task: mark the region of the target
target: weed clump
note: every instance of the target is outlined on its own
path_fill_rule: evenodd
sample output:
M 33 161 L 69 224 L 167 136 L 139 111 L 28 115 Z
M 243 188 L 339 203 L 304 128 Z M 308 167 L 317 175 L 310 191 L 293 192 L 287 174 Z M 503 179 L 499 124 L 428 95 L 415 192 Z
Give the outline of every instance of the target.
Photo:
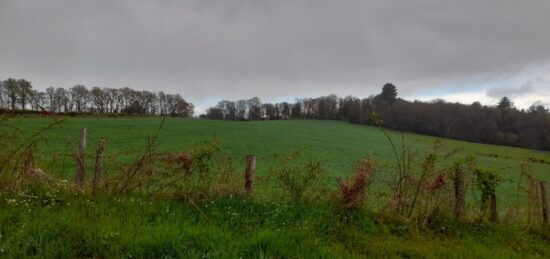
M 376 165 L 374 161 L 368 158 L 363 158 L 356 167 L 353 174 L 353 179 L 343 180 L 339 178 L 337 180 L 340 188 L 339 192 L 341 203 L 343 209 L 354 209 L 359 208 L 362 204 L 367 195 L 368 188 L 372 184 L 376 170 Z
M 321 166 L 321 163 L 317 161 L 309 161 L 304 165 L 299 160 L 300 154 L 299 152 L 295 152 L 287 156 L 277 157 L 274 159 L 278 161 L 277 165 L 270 168 L 268 177 L 275 180 L 276 186 L 288 194 L 291 200 L 298 203 L 304 201 L 308 193 L 311 198 L 316 198 L 323 190 L 322 184 L 324 179 L 325 173 Z
M 480 193 L 480 220 L 483 220 L 487 218 L 492 222 L 497 222 L 498 220 L 497 202 L 496 195 L 496 189 L 499 184 L 502 180 L 496 172 L 497 171 L 489 169 L 483 168 L 479 168 L 475 170 L 475 174 L 476 180 L 475 179 L 476 186 Z

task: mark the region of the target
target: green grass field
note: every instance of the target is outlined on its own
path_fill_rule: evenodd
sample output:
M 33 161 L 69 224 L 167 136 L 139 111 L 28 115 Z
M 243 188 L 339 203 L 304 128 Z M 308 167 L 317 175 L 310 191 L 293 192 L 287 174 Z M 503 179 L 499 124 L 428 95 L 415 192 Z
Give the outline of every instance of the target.
M 427 227 L 419 227 L 418 223 L 392 218 L 369 207 L 348 213 L 338 212 L 331 196 L 317 201 L 296 202 L 280 196 L 280 191 L 273 196 L 247 198 L 230 196 L 193 203 L 170 197 L 145 197 L 138 195 L 92 197 L 86 194 L 59 192 L 54 189 L 30 196 L 3 193 L 0 200 L 0 257 L 13 258 L 35 257 L 46 258 L 240 258 L 362 258 L 366 257 L 461 258 L 537 258 L 550 256 L 550 241 L 545 229 L 527 227 L 516 222 L 491 225 L 479 222 L 461 223 L 445 220 L 430 223 Z M 335 187 L 334 177 L 348 177 L 357 161 L 366 156 L 372 156 L 384 166 L 379 174 L 383 175 L 392 173 L 394 160 L 391 146 L 381 129 L 334 121 L 300 120 L 237 122 L 168 118 L 159 134 L 157 152 L 181 152 L 214 141 L 221 143 L 222 152 L 238 159 L 237 170 L 243 172 L 245 154 L 256 154 L 258 175 L 265 175 L 277 162 L 272 155 L 301 151 L 300 162 L 319 161 L 328 175 L 328 185 Z M 81 126 L 88 129 L 88 166 L 91 171 L 95 148 L 100 138 L 108 140 L 105 162 L 107 176 L 114 175 L 119 165 L 131 162 L 146 146 L 147 138 L 153 136 L 161 123 L 161 118 L 70 118 L 37 135 L 35 165 L 57 178 L 71 182 L 74 176 L 75 160 L 70 156 L 75 152 Z M 550 153 L 509 147 L 487 145 L 444 139 L 442 143 L 445 150 L 461 149 L 456 158 L 474 154 L 481 166 L 497 169 L 505 180 L 497 190 L 502 215 L 508 204 L 515 202 L 521 162 L 531 159 L 550 161 Z M 15 117 L 8 120 L 2 130 L 19 128 L 27 138 L 52 122 L 51 118 Z M 414 134 L 404 134 L 405 142 L 418 149 L 420 161 L 436 138 Z M 550 164 L 528 162 L 534 175 L 550 181 Z M 389 132 L 395 142 L 401 144 L 401 133 Z M 453 158 L 443 163 L 452 163 Z
M 355 163 L 363 156 L 372 155 L 378 159 L 391 162 L 393 158 L 391 147 L 382 132 L 377 128 L 358 125 L 335 121 L 298 120 L 239 122 L 168 118 L 159 135 L 159 150 L 178 152 L 215 140 L 221 144 L 224 152 L 241 159 L 247 154 L 256 154 L 258 158 L 258 169 L 261 173 L 267 168 L 263 163 L 269 163 L 270 155 L 287 153 L 300 150 L 304 160 L 314 159 L 322 161 L 329 174 L 339 176 L 347 174 Z M 93 151 L 99 139 L 104 137 L 109 142 L 105 155 L 120 158 L 137 151 L 144 150 L 148 137 L 153 136 L 161 123 L 161 118 L 68 118 L 65 122 L 46 131 L 40 135 L 41 143 L 38 151 L 45 161 L 51 160 L 52 155 L 68 154 L 74 152 L 78 142 L 79 130 L 82 126 L 88 128 L 88 147 Z M 442 139 L 444 148 L 449 150 L 459 148 L 462 155 L 467 154 L 475 155 L 482 165 L 498 169 L 511 178 L 516 177 L 521 163 L 531 157 L 550 161 L 550 153 L 510 147 L 487 145 L 454 140 Z M 9 125 L 23 129 L 26 135 L 30 135 L 53 121 L 49 118 L 15 118 L 8 121 Z M 427 150 L 436 138 L 428 136 L 406 133 L 405 143 L 414 143 L 414 147 L 421 151 Z M 529 163 L 536 175 L 541 178 L 550 179 L 550 164 Z M 399 133 L 392 132 L 392 137 L 399 145 L 401 137 Z
M 347 176 L 360 158 L 370 155 L 388 166 L 383 169 L 387 172 L 393 170 L 394 158 L 391 146 L 381 130 L 376 128 L 335 121 L 298 120 L 240 122 L 168 118 L 159 134 L 157 151 L 181 152 L 212 141 L 218 141 L 221 145 L 223 152 L 243 161 L 245 154 L 256 154 L 258 158 L 257 170 L 260 175 L 266 172 L 273 163 L 271 157 L 275 154 L 287 154 L 299 150 L 303 161 L 313 160 L 320 161 L 330 178 Z M 122 163 L 135 158 L 135 153 L 145 150 L 147 139 L 155 134 L 161 122 L 161 118 L 69 118 L 65 121 L 42 133 L 39 138 L 42 142 L 38 146 L 39 161 L 43 163 L 40 167 L 55 175 L 72 177 L 74 173 L 74 160 L 66 154 L 74 153 L 78 140 L 80 127 L 88 128 L 88 155 L 92 160 L 95 148 L 100 138 L 107 138 L 106 161 L 107 167 L 111 164 Z M 455 157 L 474 155 L 480 164 L 486 167 L 497 169 L 506 181 L 500 187 L 501 196 L 506 200 L 507 193 L 515 192 L 520 174 L 521 163 L 533 158 L 550 161 L 550 153 L 510 147 L 489 145 L 446 139 L 441 139 L 445 150 L 461 149 Z M 12 126 L 24 130 L 26 136 L 34 134 L 37 130 L 53 122 L 47 118 L 15 118 L 7 122 Z M 419 161 L 436 138 L 428 136 L 408 133 L 404 135 L 406 144 L 412 144 L 413 149 L 419 149 Z M 545 180 L 550 180 L 550 164 L 527 162 L 534 175 Z M 397 145 L 401 145 L 401 133 L 389 132 Z M 244 164 L 239 165 L 244 169 Z M 452 156 L 448 162 L 452 162 Z

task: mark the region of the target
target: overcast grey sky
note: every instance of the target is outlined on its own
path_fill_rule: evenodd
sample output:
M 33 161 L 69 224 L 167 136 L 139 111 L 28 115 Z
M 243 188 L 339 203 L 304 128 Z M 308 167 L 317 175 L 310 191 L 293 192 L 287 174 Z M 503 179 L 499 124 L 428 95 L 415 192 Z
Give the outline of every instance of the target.
M 69 87 L 81 83 L 88 86 L 125 87 L 179 93 L 202 108 L 220 99 L 232 99 L 259 96 L 263 101 L 288 100 L 299 97 L 329 94 L 365 96 L 376 94 L 384 83 L 393 82 L 405 98 L 427 100 L 441 97 L 451 101 L 470 103 L 477 100 L 490 104 L 503 95 L 508 95 L 522 108 L 536 102 L 550 106 L 550 0 L 463 0 L 373 1 L 227 0 L 211 1 L 207 0 L 153 1 L 130 0 L 112 1 L 53 1 L 0 0 L 0 78 L 21 77 L 31 80 L 36 88 L 55 86 Z

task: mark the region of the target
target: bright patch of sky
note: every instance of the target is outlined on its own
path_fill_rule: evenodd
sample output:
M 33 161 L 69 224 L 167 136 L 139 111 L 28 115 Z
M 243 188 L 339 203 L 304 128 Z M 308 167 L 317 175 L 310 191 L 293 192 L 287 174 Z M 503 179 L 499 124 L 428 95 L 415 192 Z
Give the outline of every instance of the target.
M 542 105 L 548 107 L 550 106 L 550 66 L 546 65 L 525 71 L 513 77 L 504 77 L 489 81 L 474 83 L 467 83 L 461 86 L 438 86 L 429 91 L 415 94 L 405 97 L 408 98 L 425 101 L 430 101 L 436 99 L 442 99 L 448 102 L 454 102 L 466 104 L 470 104 L 474 102 L 479 102 L 485 105 L 496 105 L 502 97 L 509 97 L 518 109 L 527 109 L 532 105 Z

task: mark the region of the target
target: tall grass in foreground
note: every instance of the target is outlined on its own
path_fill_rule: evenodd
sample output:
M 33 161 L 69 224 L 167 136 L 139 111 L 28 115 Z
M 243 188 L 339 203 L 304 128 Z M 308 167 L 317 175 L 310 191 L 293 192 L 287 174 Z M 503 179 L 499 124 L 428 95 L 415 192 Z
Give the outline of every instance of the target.
M 425 226 L 434 216 L 457 217 L 457 174 L 461 177 L 463 192 L 459 195 L 468 196 L 459 217 L 469 221 L 488 220 L 495 222 L 499 221 L 499 214 L 510 209 L 497 209 L 496 189 L 502 181 L 496 169 L 479 167 L 471 156 L 461 156 L 459 150 L 445 150 L 440 141 L 436 140 L 428 153 L 421 153 L 414 149 L 414 143 L 407 143 L 403 136 L 399 145 L 384 132 L 395 154 L 394 164 L 381 164 L 373 157 L 366 157 L 359 161 L 354 171 L 350 173 L 350 179 L 331 179 L 326 176 L 321 161 L 299 162 L 300 151 L 289 154 L 277 154 L 269 158 L 275 162 L 267 175 L 258 177 L 256 185 L 268 191 L 267 197 L 295 202 L 339 202 L 339 208 L 350 209 L 367 208 L 367 197 L 375 201 L 369 210 L 405 220 L 413 220 Z M 74 188 L 67 179 L 56 179 L 36 165 L 42 162 L 35 159 L 34 150 L 40 147 L 40 134 L 55 126 L 62 126 L 62 120 L 57 119 L 29 137 L 24 137 L 19 129 L 3 130 L 0 138 L 6 147 L 0 151 L 0 190 L 5 194 L 19 194 L 56 188 L 60 182 L 72 192 L 88 195 L 115 197 L 131 195 L 141 195 L 149 197 L 175 197 L 185 200 L 196 201 L 244 195 L 244 183 L 243 172 L 237 172 L 234 165 L 243 159 L 225 155 L 220 145 L 216 141 L 177 153 L 158 152 L 157 136 L 164 124 L 164 119 L 155 134 L 145 140 L 143 150 L 137 153 L 134 160 L 111 169 L 103 178 L 95 177 L 81 188 Z M 527 165 L 522 164 L 524 178 L 519 179 L 516 192 L 517 202 L 513 209 L 530 211 L 524 216 L 516 215 L 518 223 L 536 217 L 536 210 L 542 211 L 540 181 L 530 174 Z M 377 180 L 387 187 L 370 192 L 369 187 Z M 0 126 L 4 126 L 8 116 L 0 119 Z M 94 155 L 87 155 L 88 168 L 90 163 Z M 380 177 L 380 171 L 394 172 Z M 105 145 L 104 141 L 97 152 L 103 152 Z M 99 166 L 96 159 L 94 167 L 97 172 Z M 337 188 L 331 188 L 331 181 L 337 184 Z
M 24 137 L 19 129 L 4 130 L 0 138 L 5 149 L 0 150 L 0 204 L 3 208 L 1 235 L 12 234 L 6 242 L 0 238 L 1 246 L 24 247 L 19 255 L 12 251 L 12 256 L 57 255 L 54 246 L 64 247 L 67 256 L 90 257 L 139 255 L 149 257 L 167 255 L 173 257 L 205 257 L 204 251 L 218 251 L 207 256 L 272 256 L 291 257 L 306 252 L 308 257 L 345 255 L 377 255 L 372 249 L 388 250 L 389 255 L 397 241 L 390 239 L 441 235 L 452 238 L 465 236 L 489 238 L 495 232 L 504 234 L 497 245 L 506 246 L 507 238 L 520 244 L 512 252 L 527 252 L 537 255 L 550 255 L 550 251 L 539 247 L 550 244 L 550 229 L 540 220 L 542 203 L 538 182 L 524 166 L 524 177 L 519 180 L 516 192 L 517 202 L 510 208 L 499 208 L 496 190 L 501 180 L 496 169 L 479 167 L 471 157 L 460 154 L 459 150 L 446 151 L 438 140 L 428 153 L 420 153 L 402 137 L 400 145 L 387 135 L 395 154 L 395 163 L 382 164 L 373 157 L 364 157 L 346 179 L 331 179 L 325 175 L 320 161 L 299 162 L 300 153 L 278 154 L 270 158 L 276 161 L 267 175 L 259 176 L 255 184 L 260 190 L 251 197 L 244 193 L 244 174 L 234 168 L 242 159 L 225 155 L 221 146 L 214 142 L 176 153 L 159 152 L 156 137 L 162 127 L 151 137 L 144 141 L 144 148 L 136 154 L 134 160 L 110 169 L 99 179 L 89 180 L 81 187 L 72 183 L 72 179 L 57 179 L 54 172 L 44 172 L 33 153 L 40 147 L 40 133 L 52 127 L 62 127 L 62 120 L 56 120 L 30 137 Z M 418 256 L 444 248 L 435 246 L 420 252 L 402 248 L 409 255 Z M 239 242 L 228 241 L 244 233 L 254 236 Z M 122 217 L 128 213 L 130 222 L 116 220 L 110 224 L 109 218 Z M 375 191 L 369 187 L 378 180 L 385 186 Z M 29 231 L 10 227 L 24 221 Z M 366 250 L 362 245 L 370 242 L 378 244 Z M 27 215 L 47 216 L 40 221 Z M 471 254 L 457 249 L 456 256 Z M 137 231 L 124 227 L 129 222 Z M 292 242 L 312 242 L 304 245 L 297 245 Z M 93 161 L 93 156 L 88 156 L 86 165 Z M 66 219 L 61 225 L 55 217 Z M 389 176 L 380 174 L 384 171 L 393 172 Z M 320 250 L 326 244 L 334 245 Z M 191 230 L 174 230 L 183 227 Z M 466 242 L 463 246 L 474 246 Z

